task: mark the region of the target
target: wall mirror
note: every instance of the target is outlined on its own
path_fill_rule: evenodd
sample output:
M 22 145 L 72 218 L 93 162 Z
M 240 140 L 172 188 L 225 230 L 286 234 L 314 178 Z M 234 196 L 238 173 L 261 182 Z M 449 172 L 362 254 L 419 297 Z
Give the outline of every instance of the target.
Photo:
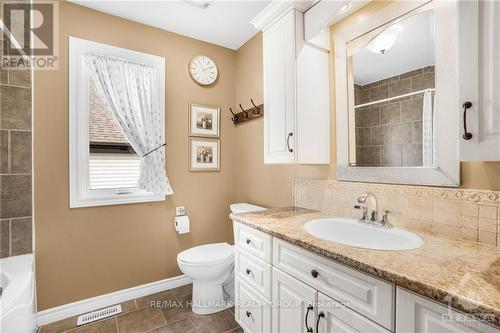
M 453 6 L 434 3 L 409 2 L 394 4 L 386 7 L 353 28 L 335 33 L 335 57 L 337 113 L 338 127 L 337 138 L 339 146 L 337 176 L 339 180 L 364 181 L 432 185 L 457 186 L 459 182 L 457 149 L 458 109 L 454 109 L 457 97 L 456 86 L 456 69 L 449 66 L 457 61 L 456 44 L 445 35 L 452 36 L 450 29 L 456 29 L 454 23 L 446 25 L 441 18 L 447 13 L 453 13 Z

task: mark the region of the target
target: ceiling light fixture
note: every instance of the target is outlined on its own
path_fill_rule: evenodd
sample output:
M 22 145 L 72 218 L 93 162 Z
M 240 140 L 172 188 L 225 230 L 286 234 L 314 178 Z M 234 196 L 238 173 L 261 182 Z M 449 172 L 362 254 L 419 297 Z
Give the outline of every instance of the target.
M 372 39 L 366 46 L 367 49 L 374 53 L 385 54 L 395 43 L 402 31 L 402 27 L 398 25 L 393 25 Z
M 202 9 L 206 9 L 210 6 L 212 1 L 210 0 L 183 0 L 185 3 L 194 7 Z

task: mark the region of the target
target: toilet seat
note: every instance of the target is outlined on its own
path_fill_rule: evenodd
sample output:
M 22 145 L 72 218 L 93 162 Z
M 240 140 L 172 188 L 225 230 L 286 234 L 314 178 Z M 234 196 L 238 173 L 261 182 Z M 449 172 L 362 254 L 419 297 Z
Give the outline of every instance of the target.
M 234 256 L 234 251 L 233 247 L 227 243 L 212 243 L 210 244 L 202 245 L 185 250 L 178 254 L 177 259 L 185 264 L 192 265 L 212 265 L 225 262 L 229 260 L 232 261 Z

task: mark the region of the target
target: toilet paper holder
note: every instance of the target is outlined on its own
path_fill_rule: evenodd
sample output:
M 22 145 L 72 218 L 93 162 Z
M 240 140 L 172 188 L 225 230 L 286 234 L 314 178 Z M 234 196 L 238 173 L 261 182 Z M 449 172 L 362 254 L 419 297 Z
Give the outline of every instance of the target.
M 178 234 L 190 233 L 190 220 L 188 215 L 183 215 L 181 216 L 176 216 L 174 219 L 175 229 Z

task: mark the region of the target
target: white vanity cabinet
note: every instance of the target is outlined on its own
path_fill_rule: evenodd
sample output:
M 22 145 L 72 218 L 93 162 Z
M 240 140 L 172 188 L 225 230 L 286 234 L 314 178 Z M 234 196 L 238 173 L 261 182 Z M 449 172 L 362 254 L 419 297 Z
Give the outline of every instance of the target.
M 273 296 L 272 300 L 275 305 L 283 305 L 273 307 L 272 312 L 273 321 L 272 324 L 272 333 L 299 333 L 308 332 L 308 329 L 312 328 L 316 321 L 316 308 L 314 305 L 317 300 L 317 291 L 313 288 L 276 268 L 273 268 Z
M 264 103 L 266 110 L 264 117 L 264 162 L 268 164 L 330 164 L 329 103 L 329 80 L 328 51 L 308 44 L 304 41 L 303 22 L 303 13 L 292 7 L 287 9 L 282 13 L 274 12 L 270 14 L 263 12 L 253 20 L 254 26 L 263 32 L 263 55 Z M 276 19 L 269 19 L 269 15 L 275 15 Z
M 467 141 L 463 136 L 464 130 L 464 118 L 461 117 L 460 127 L 461 131 L 460 139 L 460 156 L 462 160 L 500 161 L 500 60 L 500 10 L 500 1 L 484 1 L 473 0 L 459 2 L 459 30 L 460 92 L 461 104 L 469 100 L 472 104 L 471 108 L 467 110 L 466 118 L 467 131 L 473 135 Z
M 374 333 L 445 333 L 449 332 L 466 333 L 500 333 L 498 329 L 470 318 L 464 326 L 462 314 L 443 305 L 398 287 L 393 284 L 356 270 L 306 250 L 300 247 L 235 221 L 234 226 L 236 258 L 235 263 L 235 318 L 246 333 L 337 333 L 341 332 Z
M 280 239 L 273 238 L 273 266 L 293 276 L 332 298 L 377 323 L 391 330 L 394 325 L 394 285 L 355 270 L 305 250 Z
M 396 332 L 413 333 L 499 333 L 500 330 L 478 321 L 470 320 L 463 322 L 462 319 L 464 315 L 445 306 L 400 288 L 397 288 Z
M 233 229 L 235 244 L 235 301 L 237 305 L 235 308 L 235 319 L 246 333 L 271 333 L 271 319 L 272 315 L 271 311 L 272 271 L 272 236 L 242 224 L 234 222 Z

